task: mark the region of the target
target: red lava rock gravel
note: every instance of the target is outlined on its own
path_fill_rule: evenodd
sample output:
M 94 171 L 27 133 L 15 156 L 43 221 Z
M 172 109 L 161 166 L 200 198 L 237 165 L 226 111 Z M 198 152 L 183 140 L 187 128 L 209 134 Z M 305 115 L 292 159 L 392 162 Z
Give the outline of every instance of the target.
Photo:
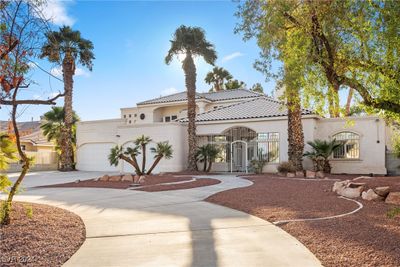
M 192 177 L 187 175 L 181 176 L 182 175 L 177 176 L 171 175 L 165 174 L 167 175 L 156 175 L 146 176 L 143 183 L 141 184 L 141 188 L 134 189 L 137 190 L 151 192 L 165 191 L 183 189 L 187 189 L 212 185 L 220 183 L 220 181 L 215 179 L 205 178 L 201 178 L 194 181 L 180 184 L 164 185 L 161 184 L 165 183 L 169 183 L 187 181 L 192 180 Z M 72 182 L 68 183 L 51 185 L 43 186 L 41 187 L 86 187 L 99 188 L 122 189 L 126 189 L 131 187 L 132 182 L 128 181 L 97 181 L 93 180 L 86 180 L 78 182 Z
M 156 185 L 142 188 L 138 188 L 137 190 L 149 192 L 167 191 L 171 190 L 188 189 L 192 188 L 208 186 L 218 184 L 220 183 L 220 181 L 215 179 L 207 178 L 200 178 L 195 181 L 186 183 L 171 185 Z
M 12 221 L 10 225 L 1 226 L 0 231 L 0 266 L 4 267 L 9 266 L 60 266 L 70 258 L 79 248 L 85 240 L 85 227 L 80 217 L 66 210 L 46 205 L 20 202 L 13 202 Z M 26 207 L 32 207 L 33 214 L 30 219 L 27 215 Z
M 129 188 L 132 182 L 128 181 L 97 181 L 93 180 L 86 180 L 78 182 L 79 183 L 74 182 L 44 186 L 42 187 L 87 187 L 102 188 L 121 189 L 125 189 Z M 141 186 L 145 186 L 156 185 L 162 183 L 169 183 L 174 182 L 187 181 L 192 179 L 192 177 L 178 177 L 170 175 L 165 175 L 161 176 L 155 175 L 146 176 L 144 182 Z
M 386 216 L 387 211 L 395 206 L 380 202 L 366 201 L 358 199 L 365 207 L 358 212 L 345 217 L 321 221 L 293 222 L 279 226 L 295 237 L 310 249 L 321 261 L 324 266 L 400 266 L 400 216 L 390 219 Z M 330 216 L 348 212 L 357 208 L 357 203 L 340 199 L 331 191 L 334 181 L 330 180 L 310 181 L 304 181 L 292 179 L 279 179 L 273 175 L 256 176 L 246 178 L 254 182 L 253 186 L 225 191 L 209 197 L 207 201 L 240 210 L 272 222 L 279 220 L 301 218 L 310 218 Z M 400 180 L 400 177 L 376 177 L 367 181 L 358 180 L 372 187 L 390 185 L 394 188 Z M 355 176 L 350 176 L 346 179 L 353 179 Z M 343 174 L 341 180 L 346 178 Z

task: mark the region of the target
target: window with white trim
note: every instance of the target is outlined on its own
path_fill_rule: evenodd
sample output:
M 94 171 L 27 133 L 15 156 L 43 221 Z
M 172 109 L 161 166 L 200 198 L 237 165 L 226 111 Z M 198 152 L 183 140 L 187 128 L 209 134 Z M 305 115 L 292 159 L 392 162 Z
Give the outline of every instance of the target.
M 358 134 L 351 132 L 340 132 L 342 133 L 335 134 L 332 138 L 339 142 L 341 142 L 343 145 L 334 152 L 333 157 L 335 159 L 359 159 L 360 157 L 360 137 Z

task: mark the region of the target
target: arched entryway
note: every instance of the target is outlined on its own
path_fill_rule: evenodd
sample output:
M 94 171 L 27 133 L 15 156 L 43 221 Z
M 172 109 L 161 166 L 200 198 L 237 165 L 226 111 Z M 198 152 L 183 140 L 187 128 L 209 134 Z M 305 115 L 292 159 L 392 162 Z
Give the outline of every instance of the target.
M 268 163 L 279 163 L 279 133 L 275 132 L 257 132 L 250 128 L 241 126 L 236 126 L 227 129 L 218 134 L 202 135 L 198 137 L 198 145 L 211 144 L 218 149 L 219 152 L 213 163 L 213 171 L 222 172 L 249 172 L 253 171 L 250 165 L 252 160 L 264 160 Z

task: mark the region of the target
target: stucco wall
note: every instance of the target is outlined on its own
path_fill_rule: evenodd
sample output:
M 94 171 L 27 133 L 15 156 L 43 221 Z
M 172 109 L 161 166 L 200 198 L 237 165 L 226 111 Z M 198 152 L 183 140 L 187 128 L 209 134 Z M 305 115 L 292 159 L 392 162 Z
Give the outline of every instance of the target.
M 197 135 L 220 134 L 229 128 L 238 127 L 246 127 L 252 129 L 258 133 L 277 132 L 279 133 L 279 143 L 280 147 L 279 158 L 279 162 L 287 161 L 288 159 L 287 152 L 288 154 L 288 144 L 287 121 L 285 118 L 264 120 L 249 122 L 237 120 L 236 121 L 201 124 L 197 125 Z M 303 126 L 305 141 L 314 140 L 314 130 L 316 123 L 315 118 L 303 118 L 302 122 Z M 213 171 L 228 171 L 230 162 L 226 163 L 216 163 L 212 166 Z M 268 163 L 264 168 L 263 172 L 276 172 L 276 169 L 279 163 Z M 311 168 L 312 164 L 309 160 L 305 160 L 303 165 L 307 168 Z
M 153 161 L 153 155 L 149 149 L 154 146 L 156 142 L 165 141 L 169 141 L 174 151 L 172 160 L 162 160 L 154 171 L 156 173 L 160 171 L 180 171 L 185 168 L 187 151 L 187 147 L 186 142 L 181 141 L 187 139 L 186 131 L 186 127 L 180 124 L 174 123 L 157 123 L 137 125 L 125 125 L 123 120 L 107 120 L 103 121 L 82 122 L 78 124 L 77 131 L 78 146 L 77 147 L 77 169 L 91 171 L 112 171 L 131 172 L 134 170 L 126 163 L 121 162 L 118 167 L 113 167 L 109 165 L 106 159 L 110 148 L 116 145 L 124 145 L 125 147 L 138 137 L 143 134 L 150 137 L 153 141 L 148 147 L 146 169 L 149 169 Z M 97 150 L 106 155 L 93 155 L 93 160 L 100 156 L 102 157 L 96 162 L 89 162 L 88 153 L 87 148 L 92 146 L 104 144 L 104 149 Z M 137 159 L 141 164 L 141 155 Z
M 134 171 L 125 163 L 117 168 L 111 167 L 105 160 L 106 155 L 102 156 L 103 162 L 100 169 L 98 164 L 89 164 L 81 161 L 80 156 L 86 155 L 90 152 L 80 153 L 87 144 L 106 144 L 105 153 L 116 144 L 122 145 L 127 144 L 143 134 L 151 137 L 154 142 L 169 141 L 174 150 L 173 159 L 169 160 L 162 160 L 155 172 L 178 171 L 185 169 L 187 162 L 187 131 L 186 125 L 177 123 L 152 123 L 136 125 L 126 125 L 123 119 L 88 122 L 82 122 L 78 124 L 77 136 L 78 142 L 77 169 L 87 170 Z M 360 135 L 360 158 L 356 160 L 332 160 L 333 173 L 386 174 L 385 159 L 386 128 L 383 120 L 373 117 L 342 119 L 325 119 L 308 116 L 302 119 L 305 142 L 317 139 L 330 140 L 334 134 L 344 131 L 351 131 Z M 259 133 L 276 132 L 280 134 L 280 142 L 279 162 L 287 161 L 288 139 L 286 118 L 270 118 L 272 119 L 254 120 L 250 122 L 243 120 L 201 123 L 197 123 L 197 135 L 220 134 L 231 127 L 247 127 Z M 230 162 L 226 163 L 213 163 L 213 171 L 228 171 Z M 276 172 L 277 163 L 269 163 L 264 167 L 264 172 Z M 304 164 L 305 169 L 312 169 L 311 160 L 305 159 Z M 152 162 L 152 156 L 148 151 L 147 170 Z M 311 149 L 306 143 L 305 150 Z
M 373 173 L 374 174 L 386 174 L 385 159 L 386 126 L 383 120 L 376 117 L 353 117 L 351 118 L 319 119 L 315 131 L 315 137 L 319 139 L 331 139 L 333 135 L 345 131 L 353 132 L 360 135 L 360 159 L 331 159 L 332 171 L 334 173 L 342 173 L 365 174 Z

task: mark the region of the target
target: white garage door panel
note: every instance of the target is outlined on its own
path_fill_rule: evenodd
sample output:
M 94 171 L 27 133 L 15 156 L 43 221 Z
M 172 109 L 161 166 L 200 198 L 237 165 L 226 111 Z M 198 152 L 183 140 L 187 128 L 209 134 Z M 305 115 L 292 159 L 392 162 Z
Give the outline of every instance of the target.
M 115 171 L 119 169 L 111 165 L 108 160 L 108 156 L 111 148 L 116 145 L 112 143 L 95 143 L 93 144 L 85 144 L 79 147 L 77 151 L 77 170 L 94 171 Z

